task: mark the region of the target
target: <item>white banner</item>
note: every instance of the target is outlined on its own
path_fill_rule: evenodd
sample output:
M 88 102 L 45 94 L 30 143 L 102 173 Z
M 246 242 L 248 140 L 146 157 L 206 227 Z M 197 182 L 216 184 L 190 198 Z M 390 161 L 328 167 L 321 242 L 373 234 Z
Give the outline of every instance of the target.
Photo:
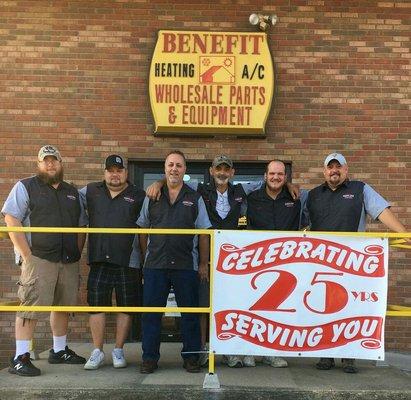
M 384 328 L 386 308 L 388 256 L 388 240 L 379 238 L 347 237 L 328 235 L 278 232 L 216 231 L 214 251 L 213 324 L 210 342 L 211 349 L 217 354 L 298 356 L 309 357 L 339 357 L 377 360 L 384 359 Z

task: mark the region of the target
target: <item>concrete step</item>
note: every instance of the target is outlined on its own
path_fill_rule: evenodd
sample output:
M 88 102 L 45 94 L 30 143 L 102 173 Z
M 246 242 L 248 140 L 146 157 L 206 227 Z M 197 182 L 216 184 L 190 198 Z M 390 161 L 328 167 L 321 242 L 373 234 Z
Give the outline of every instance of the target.
M 226 400 L 273 399 L 313 400 L 334 399 L 354 400 L 361 399 L 373 400 L 386 399 L 411 400 L 411 373 L 392 366 L 384 367 L 375 367 L 372 361 L 358 361 L 360 372 L 356 374 L 344 374 L 338 360 L 336 368 L 329 371 L 319 371 L 314 368 L 315 359 L 301 358 L 288 358 L 289 368 L 276 369 L 258 362 L 255 368 L 232 369 L 222 364 L 221 358 L 217 357 L 216 372 L 220 385 L 220 389 L 206 390 L 202 388 L 206 373 L 190 374 L 183 369 L 179 352 L 182 346 L 177 343 L 164 343 L 161 348 L 162 356 L 159 363 L 159 369 L 152 375 L 143 375 L 139 373 L 141 358 L 141 343 L 130 343 L 125 346 L 125 352 L 129 367 L 122 369 L 114 369 L 111 363 L 111 351 L 114 345 L 107 345 L 105 349 L 106 357 L 105 364 L 97 371 L 85 371 L 81 365 L 51 365 L 47 363 L 48 352 L 41 353 L 39 360 L 33 363 L 43 371 L 40 377 L 21 377 L 7 373 L 7 369 L 0 371 L 0 399 L 18 398 L 33 399 L 145 399 L 222 399 Z M 93 347 L 88 344 L 70 344 L 73 350 L 87 358 Z M 406 367 L 411 357 L 403 354 L 402 361 Z

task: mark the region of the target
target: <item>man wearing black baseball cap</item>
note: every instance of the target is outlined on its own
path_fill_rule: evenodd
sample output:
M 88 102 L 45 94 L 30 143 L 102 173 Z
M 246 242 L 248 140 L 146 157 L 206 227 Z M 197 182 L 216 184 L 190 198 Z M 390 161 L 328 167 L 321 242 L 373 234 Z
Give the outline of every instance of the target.
M 139 247 L 132 244 L 136 237 L 131 234 L 89 234 L 88 245 L 88 262 L 90 266 L 87 287 L 87 299 L 90 306 L 111 306 L 112 291 L 115 291 L 117 306 L 137 306 L 139 302 L 139 287 L 141 286 L 140 263 L 134 259 L 139 255 L 132 252 Z M 82 201 L 89 217 L 89 227 L 102 228 L 135 228 L 138 216 L 145 197 L 145 193 L 127 180 L 127 170 L 125 160 L 119 155 L 114 154 L 107 157 L 105 161 L 104 180 L 99 182 L 90 183 L 80 191 Z M 94 345 L 94 349 L 84 368 L 88 370 L 98 369 L 103 363 L 105 356 L 103 350 L 105 326 L 105 313 L 92 313 L 90 317 L 90 326 Z M 112 355 L 113 367 L 122 368 L 126 366 L 123 347 L 128 334 L 131 322 L 131 315 L 120 312 L 117 317 L 116 343 Z
M 108 156 L 105 161 L 105 168 L 106 170 L 110 170 L 112 167 L 116 167 L 120 169 L 126 169 L 124 161 L 122 157 L 118 155 L 113 155 L 115 154 Z

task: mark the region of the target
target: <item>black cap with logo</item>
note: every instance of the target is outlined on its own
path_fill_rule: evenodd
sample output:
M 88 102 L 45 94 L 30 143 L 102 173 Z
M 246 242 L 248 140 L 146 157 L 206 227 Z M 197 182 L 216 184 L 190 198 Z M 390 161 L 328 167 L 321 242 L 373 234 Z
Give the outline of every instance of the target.
M 117 155 L 111 155 L 107 157 L 105 161 L 105 169 L 109 169 L 111 167 L 115 166 L 119 168 L 124 169 L 125 168 L 125 164 L 123 159 L 121 156 Z

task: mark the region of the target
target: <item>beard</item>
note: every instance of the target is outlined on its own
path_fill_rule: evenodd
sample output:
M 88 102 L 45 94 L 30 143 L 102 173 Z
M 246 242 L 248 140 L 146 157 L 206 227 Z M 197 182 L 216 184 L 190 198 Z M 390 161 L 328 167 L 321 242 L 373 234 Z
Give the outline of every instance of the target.
M 127 186 L 128 186 L 127 182 L 121 182 L 119 179 L 118 181 L 114 181 L 107 182 L 106 180 L 106 185 L 109 190 L 113 192 L 121 192 Z
M 121 180 L 114 181 L 112 180 L 108 182 L 106 180 L 106 185 L 110 188 L 116 188 L 120 187 L 124 185 L 125 184 L 120 181 Z
M 339 174 L 333 174 L 329 179 L 329 184 L 332 186 L 337 186 L 341 183 L 342 183 L 341 175 Z
M 60 171 L 59 171 L 53 176 L 48 175 L 46 172 L 42 172 L 38 171 L 38 176 L 45 184 L 52 185 L 61 183 L 63 180 L 64 172 L 62 167 Z
M 220 185 L 224 185 L 228 183 L 230 177 L 226 175 L 217 175 L 213 177 L 215 178 L 214 179 L 216 183 L 216 184 Z

